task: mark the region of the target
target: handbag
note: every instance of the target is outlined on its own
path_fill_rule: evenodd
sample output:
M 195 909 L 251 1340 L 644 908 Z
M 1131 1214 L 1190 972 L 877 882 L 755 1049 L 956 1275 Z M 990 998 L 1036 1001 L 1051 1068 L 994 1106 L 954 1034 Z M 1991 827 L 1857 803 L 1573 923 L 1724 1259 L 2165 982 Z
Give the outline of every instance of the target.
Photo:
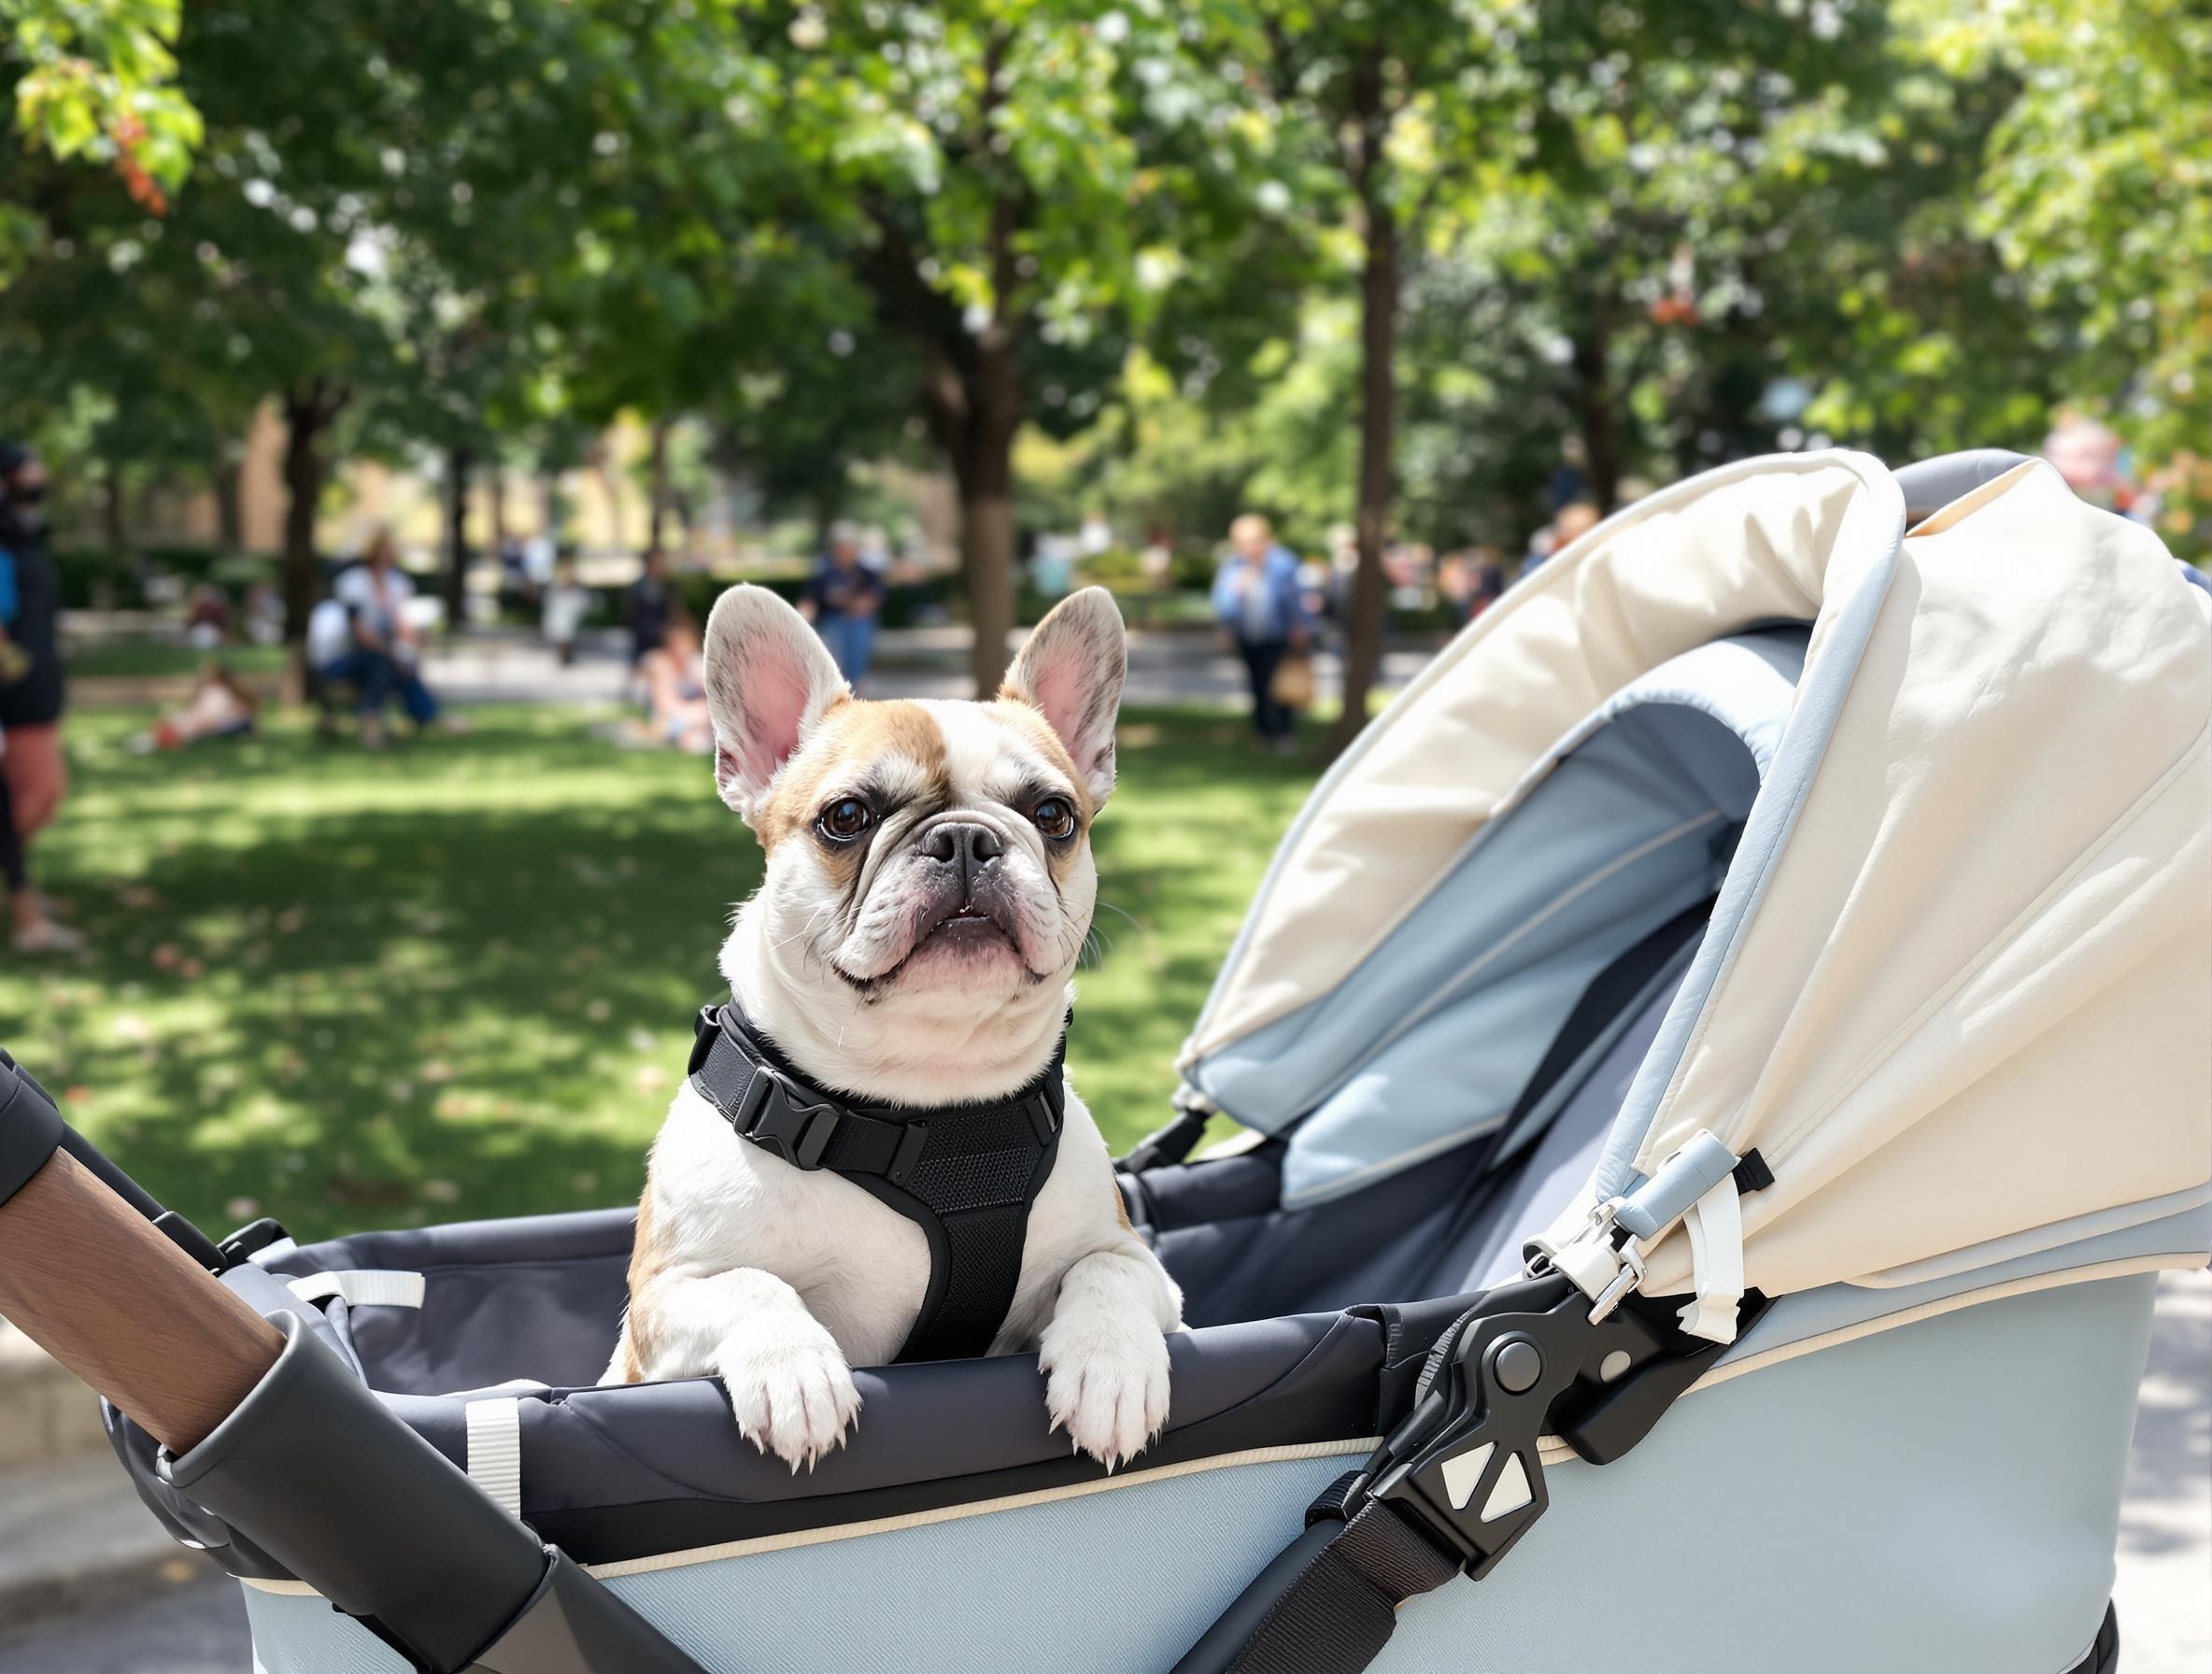
M 1273 672 L 1269 687 L 1269 695 L 1276 704 L 1295 712 L 1303 712 L 1311 708 L 1315 697 L 1315 681 L 1312 656 L 1303 650 L 1286 651 Z

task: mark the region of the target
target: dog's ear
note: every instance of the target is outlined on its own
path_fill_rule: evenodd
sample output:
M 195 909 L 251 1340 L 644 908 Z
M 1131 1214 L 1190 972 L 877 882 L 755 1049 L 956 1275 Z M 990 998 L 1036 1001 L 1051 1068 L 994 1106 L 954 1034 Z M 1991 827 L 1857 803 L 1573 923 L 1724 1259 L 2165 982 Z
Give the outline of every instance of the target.
M 724 802 L 749 820 L 762 793 L 830 706 L 851 692 L 812 626 L 777 594 L 764 588 L 742 584 L 723 591 L 711 612 L 703 639 L 703 683 L 715 735 L 716 787 Z
M 1071 594 L 1054 608 L 1031 633 L 1008 674 L 1000 695 L 1038 708 L 1067 748 L 1095 803 L 1104 802 L 1115 780 L 1115 725 L 1127 671 L 1126 631 L 1114 599 L 1106 589 L 1093 586 Z

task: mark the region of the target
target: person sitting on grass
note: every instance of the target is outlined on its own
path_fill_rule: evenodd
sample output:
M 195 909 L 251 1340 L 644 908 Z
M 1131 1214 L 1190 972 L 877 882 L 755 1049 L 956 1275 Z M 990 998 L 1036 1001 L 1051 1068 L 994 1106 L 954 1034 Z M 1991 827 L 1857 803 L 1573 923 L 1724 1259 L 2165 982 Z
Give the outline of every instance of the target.
M 440 705 L 421 678 L 419 635 L 405 609 L 415 591 L 411 581 L 398 566 L 396 546 L 389 531 L 378 531 L 359 564 L 340 575 L 333 589 L 333 599 L 346 609 L 347 633 L 344 643 L 326 645 L 315 660 L 319 676 L 356 688 L 362 745 L 379 749 L 386 742 L 384 710 L 393 695 L 419 731 L 440 721 Z
M 149 731 L 132 739 L 129 747 L 138 753 L 177 750 L 203 740 L 243 737 L 254 732 L 261 704 L 258 694 L 219 660 L 206 664 L 186 701 L 159 718 Z
M 714 745 L 713 726 L 704 694 L 701 631 L 680 603 L 671 601 L 659 645 L 646 654 L 639 667 L 647 693 L 649 728 L 655 739 L 693 754 L 710 754 Z

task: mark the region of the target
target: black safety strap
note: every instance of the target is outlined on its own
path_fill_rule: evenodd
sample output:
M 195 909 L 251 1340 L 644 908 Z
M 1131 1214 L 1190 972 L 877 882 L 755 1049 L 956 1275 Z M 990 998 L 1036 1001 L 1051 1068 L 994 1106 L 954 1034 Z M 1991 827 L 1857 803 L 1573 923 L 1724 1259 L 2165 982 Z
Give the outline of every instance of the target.
M 731 1005 L 709 1005 L 701 1010 L 689 1069 L 690 1084 L 745 1140 L 798 1168 L 836 1172 L 916 1224 L 928 1241 L 931 1271 L 921 1309 L 897 1360 L 912 1361 L 976 1356 L 987 1353 L 1009 1311 L 1019 1280 L 1030 1207 L 1051 1173 L 1063 1124 L 1065 1034 L 1041 1075 L 1003 1100 L 920 1109 L 868 1104 L 818 1088 L 798 1075 Z
M 1462 1572 L 1462 1557 L 1444 1550 L 1392 1502 L 1368 1498 L 1345 1514 L 1362 1473 L 1349 1471 L 1320 1497 L 1307 1513 L 1310 1530 L 1334 1522 L 1340 1531 L 1311 1553 L 1297 1576 L 1260 1619 L 1227 1667 L 1239 1674 L 1346 1674 L 1367 1668 L 1392 1637 L 1398 1607 L 1414 1596 L 1436 1590 Z

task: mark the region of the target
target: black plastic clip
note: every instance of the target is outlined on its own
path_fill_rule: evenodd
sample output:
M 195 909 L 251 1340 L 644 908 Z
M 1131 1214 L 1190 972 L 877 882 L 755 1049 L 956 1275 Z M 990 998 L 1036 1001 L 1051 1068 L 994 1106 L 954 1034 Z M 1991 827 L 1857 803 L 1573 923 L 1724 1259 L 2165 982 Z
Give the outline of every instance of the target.
M 1161 1128 L 1145 1138 L 1115 1163 L 1118 1170 L 1127 1174 L 1140 1174 L 1152 1168 L 1183 1163 L 1197 1146 L 1215 1111 L 1211 1102 L 1185 1086 L 1175 1097 L 1177 1114 Z
M 1549 1498 L 1538 1445 L 1542 1435 L 1556 1435 L 1590 1463 L 1609 1463 L 1642 1440 L 1669 1404 L 1723 1352 L 1723 1345 L 1694 1341 L 1624 1305 L 1593 1324 L 1588 1298 L 1562 1275 L 1551 1273 L 1492 1290 L 1439 1340 L 1423 1372 L 1413 1411 L 1391 1433 L 1361 1473 L 1368 1496 L 1396 1504 L 1459 1554 L 1468 1574 L 1482 1577 L 1545 1511 Z M 1746 1324 L 1765 1303 L 1747 1298 Z
M 770 1066 L 757 1063 L 736 1108 L 728 1116 L 736 1132 L 803 1170 L 815 1170 L 839 1124 L 839 1113 L 830 1105 L 806 1102 L 798 1098 L 790 1081 Z
M 273 1218 L 264 1216 L 256 1219 L 222 1240 L 218 1248 L 222 1262 L 217 1271 L 226 1271 L 251 1259 L 256 1255 L 291 1236 L 284 1225 Z

